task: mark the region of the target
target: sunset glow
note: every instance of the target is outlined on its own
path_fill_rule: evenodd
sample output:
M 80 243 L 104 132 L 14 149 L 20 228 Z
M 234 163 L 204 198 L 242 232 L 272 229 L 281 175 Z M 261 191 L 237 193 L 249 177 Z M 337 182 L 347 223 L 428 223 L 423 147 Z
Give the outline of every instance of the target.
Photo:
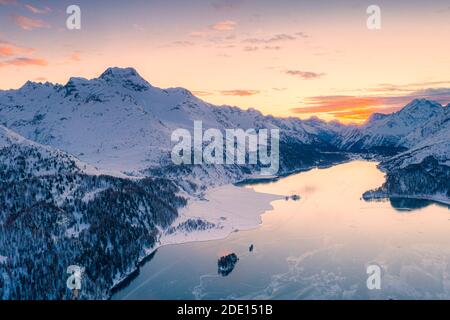
M 109 66 L 133 67 L 155 87 L 186 87 L 199 97 L 211 103 L 234 105 L 244 108 L 254 107 L 265 114 L 306 118 L 317 116 L 326 120 L 362 123 L 374 112 L 391 112 L 416 97 L 429 98 L 445 104 L 450 101 L 450 23 L 450 8 L 447 0 L 428 1 L 426 5 L 419 1 L 378 1 L 382 11 L 382 29 L 374 31 L 366 27 L 366 8 L 369 3 L 347 0 L 345 6 L 334 1 L 265 1 L 247 0 L 139 1 L 77 2 L 82 11 L 82 30 L 68 30 L 65 26 L 69 1 L 45 1 L 0 0 L 0 89 L 19 88 L 28 80 L 65 84 L 71 76 L 95 78 Z

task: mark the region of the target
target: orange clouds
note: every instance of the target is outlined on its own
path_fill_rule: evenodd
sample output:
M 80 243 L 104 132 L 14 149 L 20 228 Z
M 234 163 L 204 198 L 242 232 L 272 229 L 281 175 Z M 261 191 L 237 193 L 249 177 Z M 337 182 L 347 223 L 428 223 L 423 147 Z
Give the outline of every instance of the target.
M 37 58 L 30 56 L 35 50 L 35 49 L 23 47 L 9 42 L 0 40 L 0 58 L 7 58 L 7 60 L 0 60 L 0 67 L 15 66 L 28 66 L 32 65 L 37 66 L 45 66 L 49 64 L 45 59 Z
M 192 91 L 192 93 L 196 96 L 200 97 L 205 96 L 209 96 L 213 94 L 212 92 L 206 91 Z
M 292 109 L 291 111 L 297 114 L 300 114 L 308 116 L 319 115 L 328 115 L 338 119 L 344 122 L 352 121 L 355 122 L 363 122 L 373 113 L 381 110 L 383 105 L 383 100 L 375 97 L 336 96 L 320 96 L 318 97 L 312 97 L 305 99 L 305 104 L 308 106 Z
M 284 72 L 286 73 L 286 74 L 294 76 L 297 76 L 305 80 L 310 80 L 320 78 L 326 74 L 322 73 L 319 73 L 307 71 L 293 70 L 288 70 Z
M 34 58 L 18 57 L 20 58 L 16 58 L 4 61 L 0 61 L 0 67 L 13 66 L 28 66 L 32 65 L 37 66 L 48 66 L 48 62 L 44 59 Z
M 292 111 L 297 112 L 308 113 L 319 112 L 343 111 L 355 108 L 364 108 L 368 107 L 383 104 L 378 98 L 372 97 L 339 96 L 319 96 L 317 97 L 312 97 L 305 99 L 304 103 L 310 106 L 305 107 L 297 108 Z
M 34 49 L 27 48 L 23 47 L 20 47 L 8 42 L 2 41 L 0 39 L 0 57 L 7 57 L 16 55 L 21 54 L 26 54 L 30 53 L 34 51 Z
M 18 15 L 13 15 L 12 17 L 15 24 L 17 25 L 24 30 L 30 30 L 42 28 L 49 28 L 50 26 L 45 22 L 41 20 L 27 17 L 26 16 Z
M 260 91 L 256 90 L 243 90 L 237 89 L 239 90 L 228 90 L 220 91 L 221 94 L 225 96 L 241 96 L 239 97 L 250 96 L 255 95 L 260 93 Z
M 45 14 L 51 12 L 51 9 L 48 7 L 43 8 L 41 9 L 34 6 L 30 4 L 25 4 L 24 7 L 35 14 Z
M 79 52 L 74 52 L 70 55 L 69 59 L 72 61 L 77 62 L 81 61 L 81 56 Z
M 423 98 L 436 101 L 442 104 L 446 104 L 450 99 L 450 88 L 431 88 L 415 91 L 411 91 L 406 94 L 387 96 L 350 96 L 346 95 L 320 96 L 306 98 L 303 102 L 304 106 L 292 109 L 292 112 L 306 117 L 315 116 L 324 116 L 328 118 L 335 118 L 345 122 L 353 122 L 362 123 L 367 119 L 375 112 L 390 113 L 396 111 L 414 99 Z M 403 92 L 404 88 L 400 88 L 399 92 Z
M 238 89 L 234 90 L 227 90 L 207 91 L 192 91 L 193 94 L 199 97 L 217 95 L 227 96 L 246 97 L 256 95 L 260 93 L 260 91 L 258 90 L 253 90 Z
M 218 31 L 229 31 L 234 30 L 237 24 L 236 22 L 230 20 L 226 20 L 226 21 L 219 22 L 211 26 L 211 29 Z

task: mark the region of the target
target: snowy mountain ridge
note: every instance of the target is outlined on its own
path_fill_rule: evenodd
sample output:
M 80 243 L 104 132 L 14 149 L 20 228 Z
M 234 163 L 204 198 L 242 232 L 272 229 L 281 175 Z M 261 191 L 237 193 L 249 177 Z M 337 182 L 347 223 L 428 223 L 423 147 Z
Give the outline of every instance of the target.
M 161 89 L 153 86 L 139 75 L 134 68 L 113 68 L 106 69 L 98 78 L 90 79 L 72 77 L 65 85 L 29 82 L 17 90 L 0 91 L 0 123 L 30 140 L 62 150 L 100 169 L 136 175 L 171 165 L 170 154 L 172 146 L 170 138 L 172 132 L 179 128 L 193 130 L 193 121 L 202 120 L 204 129 L 251 128 L 280 128 L 282 143 L 304 147 L 318 146 L 308 161 L 312 164 L 320 151 L 338 150 L 349 152 L 368 152 L 393 156 L 400 153 L 410 154 L 409 162 L 419 161 L 430 153 L 440 155 L 448 153 L 445 141 L 449 134 L 449 108 L 425 99 L 416 99 L 397 112 L 390 114 L 373 114 L 363 126 L 346 126 L 335 123 L 328 123 L 315 118 L 304 120 L 296 118 L 279 118 L 264 115 L 254 109 L 243 110 L 236 107 L 212 105 L 196 97 L 188 90 L 181 88 Z
M 102 299 L 108 297 L 111 287 L 118 281 L 136 269 L 136 264 L 156 245 L 162 230 L 168 229 L 178 216 L 178 209 L 186 204 L 186 200 L 178 195 L 179 191 L 171 180 L 155 178 L 131 179 L 125 176 L 107 174 L 59 150 L 30 141 L 0 125 L 0 255 L 3 261 L 0 265 L 0 299 L 71 299 L 71 294 L 61 276 L 66 274 L 68 265 L 78 264 L 85 266 L 89 270 L 83 278 L 83 298 Z
M 169 155 L 172 146 L 170 140 L 171 132 L 181 127 L 192 131 L 194 120 L 201 120 L 205 129 L 216 128 L 223 130 L 229 128 L 269 128 L 279 128 L 283 133 L 282 139 L 291 138 L 306 144 L 327 143 L 343 127 L 336 124 L 329 124 L 316 119 L 305 121 L 294 118 L 282 119 L 263 115 L 254 109 L 244 110 L 228 106 L 216 106 L 200 100 L 187 90 L 180 88 L 160 89 L 152 86 L 132 68 L 108 68 L 100 77 L 89 80 L 81 78 L 70 78 L 66 85 L 43 84 L 28 82 L 20 89 L 0 92 L 0 123 L 31 140 L 60 149 L 102 169 L 136 173 L 149 168 L 164 166 L 170 162 Z
M 163 232 L 187 232 L 215 227 L 206 220 L 185 220 L 177 226 L 178 210 L 186 204 L 186 199 L 180 196 L 180 187 L 186 191 L 207 186 L 208 182 L 220 184 L 231 183 L 251 176 L 254 168 L 247 166 L 173 166 L 169 157 L 171 148 L 170 137 L 173 130 L 180 128 L 191 130 L 195 120 L 201 120 L 205 128 L 255 128 L 279 128 L 281 133 L 280 150 L 280 165 L 283 175 L 297 170 L 347 161 L 349 152 L 387 155 L 381 165 L 387 172 L 386 183 L 379 189 L 368 192 L 364 197 L 373 198 L 400 195 L 450 199 L 449 177 L 450 173 L 450 109 L 428 99 L 414 100 L 398 112 L 388 115 L 374 114 L 364 126 L 345 126 L 316 119 L 279 118 L 264 115 L 254 109 L 242 110 L 236 107 L 212 105 L 199 99 L 183 88 L 160 89 L 151 85 L 132 68 L 109 68 L 96 79 L 72 78 L 64 85 L 28 82 L 18 90 L 0 91 L 0 244 L 0 297 L 4 299 L 46 299 L 71 298 L 60 276 L 65 275 L 67 266 L 75 263 L 84 266 L 89 272 L 84 279 L 83 298 L 105 298 L 118 281 L 136 269 L 136 263 L 155 248 Z
M 389 151 L 391 155 L 412 148 L 417 145 L 425 139 L 431 138 L 431 136 L 444 129 L 440 123 L 449 114 L 448 107 L 445 107 L 436 102 L 424 99 L 415 99 L 400 110 L 391 114 L 373 114 L 366 123 L 360 127 L 350 128 L 343 131 L 342 135 L 338 136 L 335 141 L 336 145 L 341 149 L 358 152 L 374 151 L 382 149 Z

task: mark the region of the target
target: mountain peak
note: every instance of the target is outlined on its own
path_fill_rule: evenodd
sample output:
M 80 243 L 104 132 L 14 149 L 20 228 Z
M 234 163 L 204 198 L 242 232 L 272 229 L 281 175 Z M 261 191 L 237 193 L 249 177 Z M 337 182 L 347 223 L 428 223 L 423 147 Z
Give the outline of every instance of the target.
M 415 99 L 413 100 L 402 109 L 403 110 L 414 109 L 427 107 L 430 108 L 440 108 L 443 106 L 438 103 L 438 102 L 430 100 L 423 98 L 419 98 L 421 99 Z
M 130 67 L 124 68 L 114 67 L 110 67 L 101 74 L 99 78 L 107 82 L 111 83 L 118 82 L 122 84 L 123 86 L 134 90 L 143 91 L 151 87 L 151 86 L 146 80 L 142 78 L 134 68 Z
M 116 77 L 123 78 L 134 77 L 138 77 L 142 78 L 140 76 L 134 68 L 130 67 L 125 68 L 115 67 L 109 67 L 101 74 L 100 78 L 107 79 L 107 78 Z
M 435 101 L 425 99 L 415 99 L 412 101 L 399 111 L 398 110 L 397 114 L 402 115 L 406 115 L 414 118 L 425 119 L 429 117 L 433 116 L 443 111 L 442 105 Z
M 25 89 L 35 89 L 41 85 L 40 83 L 35 82 L 28 80 L 20 89 L 24 90 Z

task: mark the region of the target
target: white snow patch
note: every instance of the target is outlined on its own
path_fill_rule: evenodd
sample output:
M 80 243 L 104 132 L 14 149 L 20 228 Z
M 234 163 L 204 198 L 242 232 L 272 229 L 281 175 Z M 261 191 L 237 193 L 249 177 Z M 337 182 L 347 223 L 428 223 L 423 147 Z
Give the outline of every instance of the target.
M 206 191 L 205 200 L 193 200 L 189 202 L 187 206 L 179 211 L 180 215 L 173 224 L 174 227 L 189 219 L 201 219 L 215 224 L 216 228 L 191 232 L 176 232 L 172 234 L 164 234 L 160 240 L 160 245 L 177 244 L 188 242 L 214 240 L 226 238 L 230 233 L 240 230 L 247 230 L 255 228 L 261 223 L 261 215 L 273 209 L 271 203 L 274 201 L 284 199 L 284 197 L 277 195 L 256 192 L 252 188 L 244 187 L 239 187 L 232 185 L 227 185 L 210 189 Z

